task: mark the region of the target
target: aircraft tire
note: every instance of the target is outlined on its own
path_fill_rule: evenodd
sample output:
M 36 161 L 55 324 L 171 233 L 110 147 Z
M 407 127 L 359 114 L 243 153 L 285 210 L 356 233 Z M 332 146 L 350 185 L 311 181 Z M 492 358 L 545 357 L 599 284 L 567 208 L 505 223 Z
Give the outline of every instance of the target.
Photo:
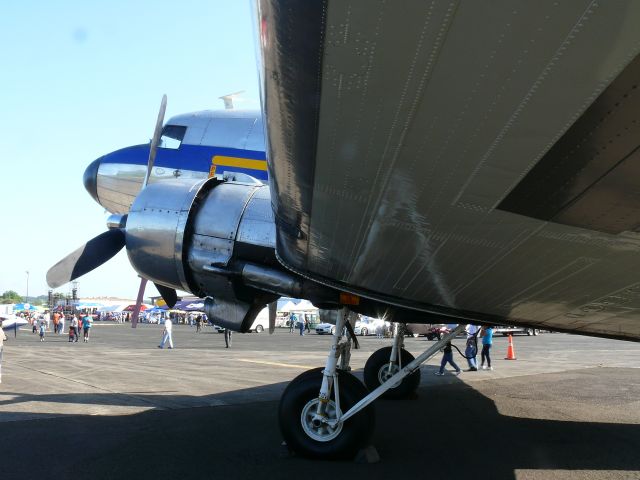
M 323 376 L 321 367 L 303 373 L 290 382 L 281 398 L 278 411 L 280 430 L 288 447 L 297 454 L 309 458 L 330 460 L 343 459 L 352 459 L 360 449 L 367 445 L 373 433 L 375 422 L 375 411 L 373 405 L 369 405 L 333 432 L 311 431 L 319 438 L 313 438 L 308 432 L 314 428 L 307 412 L 313 412 L 317 402 Z M 368 393 L 362 383 L 348 372 L 338 371 L 340 397 L 340 405 L 342 412 L 346 412 Z M 325 441 L 318 439 L 324 435 L 328 438 Z
M 364 381 L 367 388 L 371 391 L 380 386 L 388 375 L 387 368 L 391 353 L 392 347 L 385 347 L 378 350 L 371 355 L 367 361 L 364 368 Z M 416 369 L 412 374 L 404 378 L 398 386 L 391 388 L 384 393 L 382 397 L 388 399 L 403 399 L 408 397 L 415 392 L 420 382 L 421 376 L 420 370 Z M 414 360 L 414 356 L 405 349 L 401 349 L 401 364 L 404 366 Z M 398 371 L 397 364 L 392 374 Z

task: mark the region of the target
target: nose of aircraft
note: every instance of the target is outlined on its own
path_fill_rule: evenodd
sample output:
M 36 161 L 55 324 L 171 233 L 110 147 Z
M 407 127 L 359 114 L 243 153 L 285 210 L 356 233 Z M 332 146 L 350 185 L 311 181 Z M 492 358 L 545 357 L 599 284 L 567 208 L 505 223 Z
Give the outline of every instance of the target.
M 99 203 L 97 188 L 97 177 L 99 168 L 103 157 L 100 157 L 89 164 L 84 173 L 83 177 L 83 181 L 85 188 L 95 201 Z

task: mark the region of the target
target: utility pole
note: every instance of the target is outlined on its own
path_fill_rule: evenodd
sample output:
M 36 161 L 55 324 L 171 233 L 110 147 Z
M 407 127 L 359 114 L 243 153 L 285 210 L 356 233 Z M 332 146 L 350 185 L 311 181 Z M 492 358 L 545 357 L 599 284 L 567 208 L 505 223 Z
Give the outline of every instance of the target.
M 26 284 L 26 295 L 25 299 L 23 303 L 28 303 L 29 291 L 29 271 L 25 271 L 27 277 Z

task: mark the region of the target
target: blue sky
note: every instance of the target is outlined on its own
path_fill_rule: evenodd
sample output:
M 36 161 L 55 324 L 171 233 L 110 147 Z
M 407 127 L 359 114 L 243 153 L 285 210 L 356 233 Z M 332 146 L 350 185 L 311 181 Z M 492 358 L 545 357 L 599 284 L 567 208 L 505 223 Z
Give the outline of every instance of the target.
M 105 212 L 84 190 L 82 177 L 85 167 L 94 159 L 119 148 L 148 141 L 152 133 L 162 94 L 168 94 L 167 119 L 173 115 L 198 110 L 224 108 L 219 96 L 244 89 L 242 108 L 259 108 L 259 97 L 251 2 L 243 0 L 159 1 L 139 2 L 121 1 L 97 2 L 63 1 L 51 2 L 26 0 L 21 2 L 4 2 L 0 19 L 0 153 L 3 172 L 0 193 L 2 212 L 2 234 L 0 238 L 0 292 L 11 289 L 25 295 L 29 270 L 29 295 L 47 294 L 46 272 L 51 265 L 89 239 L 105 230 Z M 135 298 L 139 281 L 123 250 L 116 258 L 79 280 L 80 296 L 108 295 Z M 150 284 L 146 295 L 157 293 Z M 69 286 L 56 290 L 67 294 Z

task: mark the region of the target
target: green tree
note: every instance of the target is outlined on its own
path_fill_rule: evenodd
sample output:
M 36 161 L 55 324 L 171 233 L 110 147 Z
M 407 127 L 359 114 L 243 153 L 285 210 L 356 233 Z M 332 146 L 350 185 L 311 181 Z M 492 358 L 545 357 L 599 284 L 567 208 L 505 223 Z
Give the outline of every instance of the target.
M 17 292 L 10 290 L 9 291 L 5 291 L 0 298 L 0 304 L 7 304 L 20 303 L 22 302 L 22 298 Z

